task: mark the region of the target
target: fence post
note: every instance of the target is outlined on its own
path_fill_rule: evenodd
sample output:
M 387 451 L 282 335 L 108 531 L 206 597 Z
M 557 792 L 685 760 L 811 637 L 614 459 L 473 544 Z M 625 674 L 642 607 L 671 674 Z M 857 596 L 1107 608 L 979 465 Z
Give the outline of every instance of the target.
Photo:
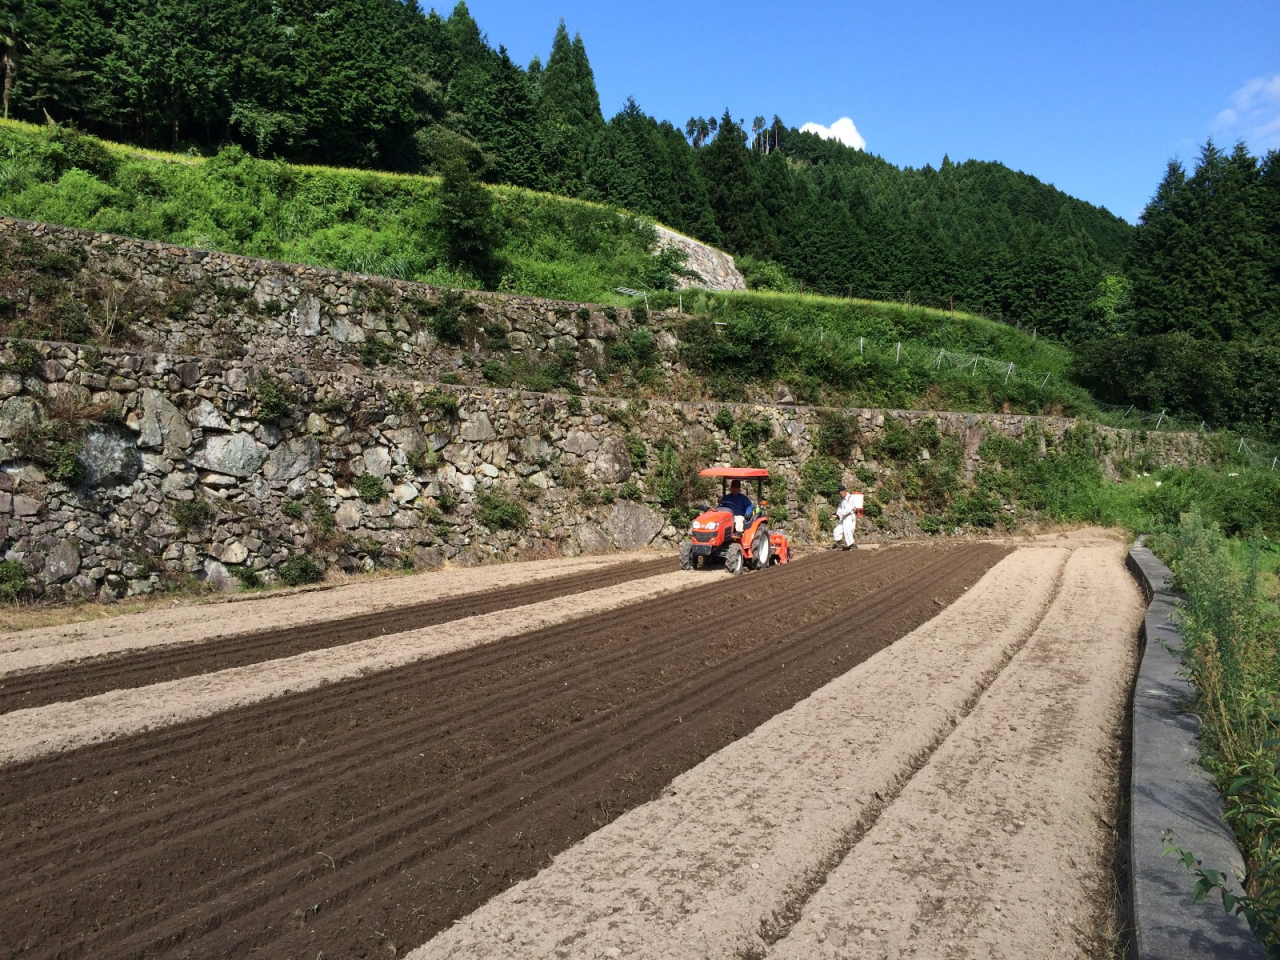
M 647 296 L 647 292 L 644 292 L 644 300 L 646 312 L 650 311 L 649 310 L 649 302 Z
M 1245 443 L 1244 437 L 1242 437 L 1238 446 L 1237 453 L 1238 454 L 1243 450 Z
M 1039 389 L 1042 391 L 1047 383 L 1047 381 L 1052 373 L 1046 373 L 1046 374 L 1041 384 Z
M 901 350 L 901 340 L 897 344 L 895 362 L 896 363 L 900 362 Z
M 864 338 L 860 336 L 859 341 L 859 350 L 861 356 L 864 351 Z
M 1206 427 L 1205 421 L 1202 420 L 1201 424 L 1200 425 L 1199 432 L 1203 433 L 1205 430 L 1205 425 Z
M 1277 461 L 1280 461 L 1280 457 L 1275 457 L 1277 458 L 1273 458 L 1273 463 L 1271 469 L 1273 471 L 1276 469 Z
M 1166 411 L 1162 411 L 1158 419 L 1155 429 L 1157 430 L 1159 429 Z
M 1126 412 L 1122 417 L 1122 420 L 1125 420 L 1134 407 L 1131 405 Z
M 1011 374 L 1014 367 L 1014 363 L 1010 362 L 1007 370 L 1005 379 L 1003 380 L 1006 385 Z
M 682 316 L 683 312 L 683 298 L 681 293 L 679 296 L 679 312 Z
M 976 376 L 976 369 L 978 362 L 980 356 L 976 355 L 973 362 L 973 367 L 971 371 L 971 377 Z

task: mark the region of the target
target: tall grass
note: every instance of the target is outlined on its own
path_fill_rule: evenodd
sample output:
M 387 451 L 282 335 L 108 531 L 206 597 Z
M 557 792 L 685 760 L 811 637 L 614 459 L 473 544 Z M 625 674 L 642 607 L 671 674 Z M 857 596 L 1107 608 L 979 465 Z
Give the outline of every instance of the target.
M 1197 692 L 1197 712 L 1201 718 L 1202 762 L 1214 777 L 1223 795 L 1225 817 L 1236 833 L 1246 860 L 1245 896 L 1237 898 L 1228 892 L 1221 872 L 1198 865 L 1192 852 L 1183 852 L 1184 862 L 1198 870 L 1197 896 L 1220 889 L 1226 909 L 1244 915 L 1272 958 L 1280 956 L 1280 657 L 1280 622 L 1277 618 L 1275 569 L 1280 568 L 1280 549 L 1267 537 L 1230 541 L 1195 508 L 1183 515 L 1176 529 L 1159 543 L 1187 599 L 1181 611 L 1185 666 Z

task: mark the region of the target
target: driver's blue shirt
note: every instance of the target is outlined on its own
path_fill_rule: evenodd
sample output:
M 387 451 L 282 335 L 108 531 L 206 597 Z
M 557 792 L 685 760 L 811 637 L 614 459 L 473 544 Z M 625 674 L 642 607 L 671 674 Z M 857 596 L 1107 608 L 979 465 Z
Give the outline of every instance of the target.
M 720 505 L 727 507 L 736 515 L 740 515 L 749 520 L 753 511 L 753 504 L 747 495 L 740 493 L 737 494 L 729 493 L 721 498 Z

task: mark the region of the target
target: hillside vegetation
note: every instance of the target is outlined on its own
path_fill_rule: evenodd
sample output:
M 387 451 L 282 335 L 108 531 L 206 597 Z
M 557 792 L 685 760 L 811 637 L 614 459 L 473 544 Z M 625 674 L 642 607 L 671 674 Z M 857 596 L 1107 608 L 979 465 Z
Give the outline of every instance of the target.
M 0 121 L 0 211 L 20 217 L 215 250 L 459 287 L 481 286 L 479 277 L 448 259 L 439 208 L 440 178 L 292 165 L 256 159 L 232 146 L 207 160 L 138 151 L 61 129 Z M 496 288 L 537 296 L 606 303 L 618 301 L 616 286 L 670 287 L 676 260 L 651 254 L 655 236 L 650 222 L 614 209 L 511 187 L 492 188 L 496 260 L 502 265 Z
M 603 206 L 514 188 L 492 188 L 500 289 L 522 294 L 601 303 L 632 302 L 614 291 L 619 286 L 648 288 L 651 308 L 681 309 L 691 317 L 677 324 L 683 357 L 715 397 L 743 399 L 751 386 L 767 394 L 776 379 L 785 382 L 799 400 L 875 406 L 1097 414 L 1087 394 L 1066 381 L 1069 352 L 1010 327 L 961 312 L 764 290 L 728 295 L 664 292 L 680 265 L 668 254 L 652 256 L 653 230 L 648 221 Z M 31 219 L 211 249 L 459 287 L 482 285 L 467 268 L 450 263 L 440 222 L 440 178 L 298 166 L 254 159 L 234 146 L 207 160 L 148 153 L 59 129 L 0 123 L 0 212 Z M 568 385 L 568 368 L 554 361 L 541 364 L 517 363 L 489 371 L 492 383 L 548 388 Z M 613 388 L 656 391 L 653 340 L 642 338 L 614 350 L 630 375 Z
M 22 0 L 17 65 L 8 101 L 9 115 L 40 123 L 48 116 L 101 136 L 150 147 L 211 153 L 231 142 L 260 157 L 409 172 L 439 173 L 457 159 L 487 180 L 607 203 L 644 214 L 740 256 L 775 265 L 806 290 L 876 299 L 905 299 L 995 316 L 1057 335 L 1067 335 L 1106 272 L 1119 268 L 1133 228 L 1113 215 L 999 163 L 971 161 L 903 170 L 873 155 L 799 131 L 776 116 L 752 118 L 709 103 L 709 115 L 673 123 L 651 117 L 633 100 L 602 108 L 584 42 L 560 23 L 545 62 L 515 65 L 499 42 L 494 48 L 463 2 L 446 16 L 395 0 L 212 0 L 195 6 L 178 0 Z

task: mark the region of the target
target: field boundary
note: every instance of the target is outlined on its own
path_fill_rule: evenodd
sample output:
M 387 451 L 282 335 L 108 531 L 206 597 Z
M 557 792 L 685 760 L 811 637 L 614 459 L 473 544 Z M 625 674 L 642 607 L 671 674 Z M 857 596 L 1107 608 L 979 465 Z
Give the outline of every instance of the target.
M 1184 597 L 1172 588 L 1171 571 L 1140 541 L 1129 550 L 1125 562 L 1149 603 L 1140 634 L 1142 656 L 1135 687 L 1132 717 L 1132 773 L 1130 791 L 1130 902 L 1133 932 L 1133 956 L 1138 960 L 1252 960 L 1266 956 L 1243 917 L 1228 914 L 1215 894 L 1193 903 L 1194 876 L 1173 855 L 1161 856 L 1170 843 L 1192 852 L 1207 865 L 1231 876 L 1233 892 L 1240 892 L 1234 878 L 1243 875 L 1244 862 L 1231 831 L 1224 823 L 1221 802 L 1210 776 L 1199 764 L 1199 718 L 1187 707 L 1195 691 L 1183 674 L 1181 660 L 1182 638 L 1173 614 Z

